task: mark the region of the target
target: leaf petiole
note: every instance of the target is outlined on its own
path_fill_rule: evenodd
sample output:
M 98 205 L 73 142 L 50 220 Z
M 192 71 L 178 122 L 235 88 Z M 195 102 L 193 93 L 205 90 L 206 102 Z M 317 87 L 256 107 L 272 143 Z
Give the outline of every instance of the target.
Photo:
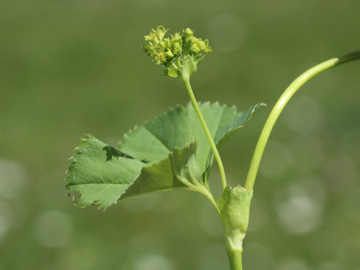
M 195 188 L 194 191 L 197 191 L 203 194 L 210 202 L 216 211 L 220 218 L 221 218 L 221 213 L 219 209 L 218 205 L 214 197 L 214 196 L 208 187 L 204 188 L 201 188 L 197 190 Z

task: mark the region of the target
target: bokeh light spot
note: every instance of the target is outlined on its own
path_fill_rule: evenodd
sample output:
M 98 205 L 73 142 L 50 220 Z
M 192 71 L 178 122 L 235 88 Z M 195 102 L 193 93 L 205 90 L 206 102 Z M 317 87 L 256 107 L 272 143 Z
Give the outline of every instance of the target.
M 293 259 L 287 259 L 283 261 L 279 264 L 278 270 L 307 270 L 309 269 L 305 263 L 299 259 L 291 258 Z
M 135 265 L 134 270 L 174 270 L 176 269 L 174 264 L 168 259 L 163 256 L 156 254 L 152 255 L 148 255 L 144 257 L 140 257 L 135 263 Z
M 46 247 L 56 247 L 65 246 L 68 242 L 70 238 L 71 234 L 73 230 L 73 226 L 71 221 L 68 215 L 58 211 L 50 210 L 42 213 L 38 216 L 35 222 L 33 229 L 33 235 L 36 240 L 41 244 Z
M 2 202 L 0 202 L 0 239 L 1 237 L 1 236 L 6 234 L 10 228 L 13 220 L 12 212 L 10 208 L 6 203 Z
M 25 170 L 23 166 L 17 162 L 10 160 L 0 158 L 0 197 L 7 198 L 13 198 L 18 196 L 23 191 L 26 186 L 27 178 Z
M 324 209 L 325 201 L 325 193 L 321 184 L 314 177 L 309 176 L 309 180 L 299 178 L 296 182 L 289 184 L 285 190 L 281 191 L 277 194 L 276 210 L 280 226 L 287 232 L 291 234 L 301 234 L 308 233 L 315 230 L 320 224 Z
M 346 269 L 342 266 L 334 262 L 325 262 L 323 263 L 319 266 L 318 270 L 344 270 Z

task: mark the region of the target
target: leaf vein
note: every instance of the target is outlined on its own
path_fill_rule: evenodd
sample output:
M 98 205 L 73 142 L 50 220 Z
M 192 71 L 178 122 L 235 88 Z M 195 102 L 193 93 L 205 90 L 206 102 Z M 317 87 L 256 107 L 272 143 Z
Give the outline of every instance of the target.
M 166 142 L 164 142 L 149 129 L 148 127 L 144 126 L 145 129 L 156 139 L 170 152 L 173 150 L 171 149 L 169 149 L 171 148 L 164 143 Z

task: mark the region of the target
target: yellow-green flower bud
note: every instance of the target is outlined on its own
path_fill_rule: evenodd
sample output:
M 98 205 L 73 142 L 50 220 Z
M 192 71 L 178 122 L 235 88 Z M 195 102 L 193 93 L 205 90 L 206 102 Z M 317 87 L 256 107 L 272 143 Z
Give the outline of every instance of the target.
M 187 28 L 183 31 L 186 37 L 192 37 L 194 33 L 194 31 L 193 31 L 189 28 Z
M 192 44 L 190 48 L 190 50 L 192 53 L 196 53 L 200 52 L 200 49 L 197 44 Z
M 166 57 L 169 58 L 173 58 L 174 57 L 173 53 L 169 50 L 165 52 Z
M 162 40 L 165 35 L 167 31 L 163 26 L 158 26 L 156 32 L 159 39 L 160 40 Z
M 169 38 L 164 38 L 163 41 L 165 45 L 167 48 L 171 46 L 171 43 Z
M 145 35 L 145 43 L 143 47 L 144 51 L 149 55 L 156 64 L 160 65 L 164 65 L 166 69 L 165 73 L 172 77 L 188 77 L 197 70 L 197 65 L 201 62 L 204 57 L 204 53 L 210 52 L 211 48 L 208 44 L 208 40 L 203 41 L 201 38 L 194 37 L 194 31 L 189 28 L 187 28 L 180 33 L 176 33 L 169 38 L 165 37 L 167 30 L 162 26 L 158 26 L 155 31 L 153 28 L 149 35 Z
M 181 37 L 180 33 L 175 33 L 172 37 L 172 42 L 177 42 L 182 40 L 182 35 Z
M 157 61 L 156 62 L 157 64 L 161 64 L 165 62 L 166 61 L 166 57 L 164 52 L 159 52 L 156 56 Z

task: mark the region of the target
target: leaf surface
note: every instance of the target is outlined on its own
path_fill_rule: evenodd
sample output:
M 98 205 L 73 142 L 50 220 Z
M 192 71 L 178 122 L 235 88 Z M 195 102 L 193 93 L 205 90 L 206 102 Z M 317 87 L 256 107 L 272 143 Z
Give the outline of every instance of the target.
M 77 201 L 77 205 L 82 206 L 87 206 L 95 203 L 105 208 L 109 206 L 113 203 L 118 200 L 120 196 L 140 173 L 144 163 L 137 160 L 123 157 L 116 149 L 100 141 L 92 136 L 88 135 L 87 137 L 83 138 L 76 148 L 73 158 L 68 170 L 68 175 L 66 180 L 69 193 L 78 193 L 82 195 Z
M 142 126 L 138 127 L 127 134 L 119 145 L 119 149 L 115 149 L 92 136 L 87 136 L 77 146 L 66 180 L 69 193 L 78 193 L 82 196 L 75 202 L 80 206 L 86 206 L 97 203 L 101 208 L 106 208 L 117 201 L 137 196 L 151 192 L 182 188 L 197 190 L 203 186 L 206 181 L 213 161 L 213 153 L 193 107 L 189 104 L 185 107 L 179 106 L 163 115 L 147 122 Z M 250 118 L 263 104 L 259 104 L 252 107 L 244 113 L 238 113 L 235 108 L 230 108 L 217 104 L 204 103 L 199 105 L 216 145 L 220 147 L 234 132 L 245 124 Z

